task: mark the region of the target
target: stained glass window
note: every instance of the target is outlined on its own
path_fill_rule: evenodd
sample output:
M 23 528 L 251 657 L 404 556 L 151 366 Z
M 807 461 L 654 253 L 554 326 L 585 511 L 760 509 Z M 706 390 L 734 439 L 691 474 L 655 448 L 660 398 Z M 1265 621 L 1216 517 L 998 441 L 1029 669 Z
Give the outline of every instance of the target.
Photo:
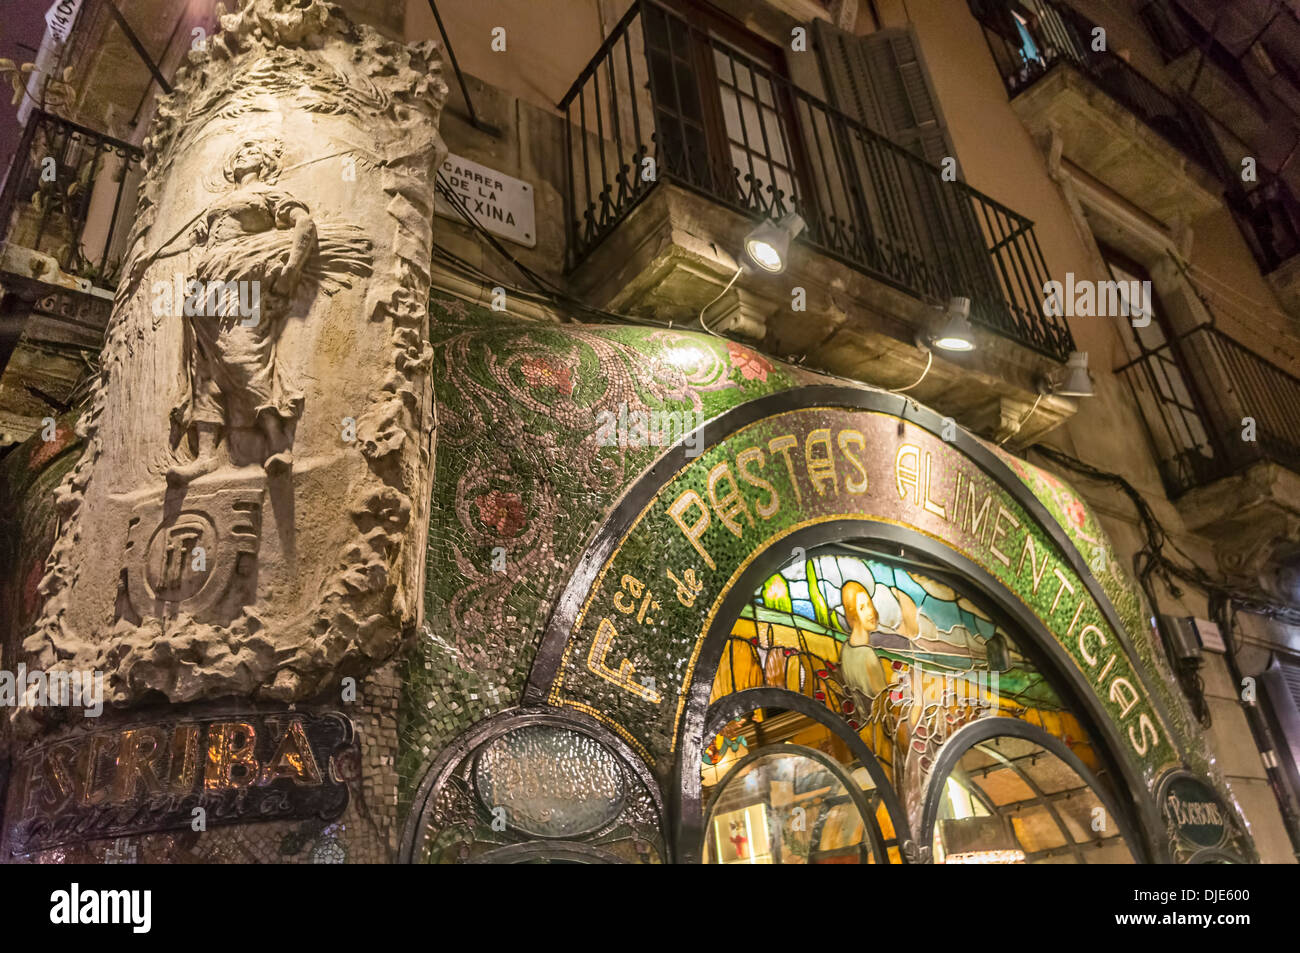
M 814 699 L 845 720 L 881 762 L 909 807 L 916 806 L 941 746 L 960 727 L 979 718 L 996 716 L 1023 719 L 1062 740 L 1089 768 L 1096 769 L 1095 753 L 1080 722 L 1066 710 L 1056 692 L 981 602 L 926 572 L 884 560 L 835 552 L 812 553 L 789 564 L 764 581 L 735 622 L 713 685 L 713 700 L 749 688 L 776 686 Z M 719 736 L 705 753 L 706 764 L 739 740 Z

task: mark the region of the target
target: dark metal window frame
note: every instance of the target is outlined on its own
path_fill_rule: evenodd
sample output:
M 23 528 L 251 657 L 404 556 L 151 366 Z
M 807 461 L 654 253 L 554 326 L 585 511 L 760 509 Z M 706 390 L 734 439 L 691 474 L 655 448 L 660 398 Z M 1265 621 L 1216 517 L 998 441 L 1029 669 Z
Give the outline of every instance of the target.
M 1139 280 L 1149 282 L 1152 289 L 1151 318 L 1164 337 L 1164 343 L 1156 348 L 1149 348 L 1132 324 L 1125 321 L 1122 333 L 1131 341 L 1136 351 L 1115 373 L 1119 375 L 1139 366 L 1144 367 L 1153 398 L 1165 408 L 1170 408 L 1183 418 L 1181 422 L 1191 435 L 1186 419 L 1189 415 L 1195 418 L 1205 436 L 1204 454 L 1198 444 L 1190 446 L 1172 429 L 1165 413 L 1160 415 L 1169 445 L 1181 467 L 1196 470 L 1191 454 L 1212 459 L 1223 455 L 1225 449 L 1219 444 L 1206 401 L 1200 392 L 1204 383 L 1193 376 L 1177 345 L 1182 337 L 1173 329 L 1149 271 L 1142 264 L 1110 246 L 1099 242 L 1099 248 L 1111 280 L 1120 281 L 1113 268 L 1119 267 Z M 1166 366 L 1155 369 L 1156 362 L 1176 368 L 1191 401 L 1190 406 L 1182 403 L 1169 380 Z M 1145 413 L 1141 415 L 1154 450 L 1159 452 L 1160 444 Z M 1127 375 L 1134 402 L 1140 406 L 1134 374 Z M 1161 381 L 1157 374 L 1165 374 L 1165 381 Z
M 1134 339 L 1140 352 L 1117 367 L 1113 373 L 1125 380 L 1145 426 L 1169 498 L 1175 500 L 1198 486 L 1204 486 L 1268 460 L 1300 474 L 1300 379 L 1209 323 L 1198 325 L 1180 333 L 1173 330 L 1153 289 L 1154 316 L 1167 340 L 1161 348 L 1147 349 L 1131 327 L 1123 331 Z M 1205 453 L 1187 445 L 1171 431 L 1166 412 L 1171 407 L 1181 414 L 1194 414 L 1205 434 Z M 1177 367 L 1192 403 L 1191 407 L 1165 398 L 1154 365 L 1156 361 Z M 1149 281 L 1151 277 L 1140 264 L 1104 245 L 1100 247 L 1104 258 Z M 1243 416 L 1255 418 L 1256 441 L 1242 440 Z M 1146 406 L 1154 400 L 1160 420 L 1151 420 Z M 1158 437 L 1162 427 L 1168 440 L 1169 454 Z M 1143 389 L 1151 394 L 1151 400 L 1144 402 Z
M 673 863 L 671 838 L 660 785 L 654 774 L 627 742 L 595 719 L 580 712 L 550 708 L 514 708 L 490 716 L 471 726 L 421 767 L 419 784 L 413 797 L 401 835 L 398 852 L 398 863 L 419 863 L 426 833 L 434 820 L 439 792 L 461 766 L 479 754 L 486 745 L 519 728 L 540 725 L 560 728 L 590 737 L 609 751 L 620 763 L 625 772 L 644 786 L 654 803 L 666 863 Z M 491 851 L 492 860 L 480 856 L 477 862 L 488 863 L 554 859 L 587 862 L 614 862 L 617 856 L 597 846 L 567 838 L 536 838 Z
M 967 751 L 999 737 L 1014 737 L 1037 744 L 1060 759 L 1077 774 L 1100 801 L 1119 829 L 1119 835 L 1137 864 L 1146 860 L 1141 838 L 1137 834 L 1137 828 L 1126 807 L 1104 783 L 1062 742 L 1035 725 L 1014 718 L 994 717 L 975 721 L 959 729 L 941 750 L 933 768 L 924 806 L 919 832 L 927 846 L 932 845 L 947 779 Z M 1083 851 L 1088 845 L 1075 842 L 1050 800 L 1033 779 L 1016 769 L 1017 773 L 1036 795 L 1036 802 L 1045 805 L 1054 822 L 1067 837 L 1067 845 L 1078 862 L 1084 862 Z M 1004 805 L 993 812 L 1000 815 Z
M 851 777 L 851 770 L 824 752 L 802 745 L 790 743 L 776 743 L 752 750 L 736 762 L 718 784 L 705 811 L 703 831 L 707 839 L 719 800 L 728 787 L 740 774 L 744 768 L 765 757 L 783 754 L 805 757 L 827 768 L 845 788 L 847 795 L 844 800 L 852 803 L 862 819 L 867 842 L 856 846 L 868 849 L 878 864 L 891 864 L 888 851 L 891 847 L 899 848 L 898 837 L 886 840 L 876 818 L 876 809 L 882 798 L 880 792 L 874 790 L 869 798 Z M 764 803 L 763 797 L 756 797 L 751 801 L 735 807 L 746 807 L 756 803 Z M 821 826 L 815 826 L 810 833 L 814 844 Z M 701 859 L 708 856 L 707 844 L 701 846 Z M 736 716 L 720 718 L 719 727 Z M 814 718 L 818 723 L 831 727 L 823 718 Z M 775 705 L 760 705 L 755 707 L 780 707 L 779 702 Z M 804 698 L 791 692 L 786 692 L 791 697 Z

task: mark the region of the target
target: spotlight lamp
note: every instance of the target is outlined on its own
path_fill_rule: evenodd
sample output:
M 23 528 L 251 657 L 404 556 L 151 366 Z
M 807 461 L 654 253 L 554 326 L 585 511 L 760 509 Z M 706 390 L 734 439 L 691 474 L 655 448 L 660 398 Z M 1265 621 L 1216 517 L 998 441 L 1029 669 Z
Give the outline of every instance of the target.
M 1046 395 L 1073 397 L 1091 397 L 1094 393 L 1092 381 L 1088 371 L 1088 352 L 1075 350 L 1071 352 L 1063 369 L 1048 374 L 1040 384 L 1040 392 Z
M 762 272 L 776 274 L 783 272 L 788 264 L 788 251 L 790 243 L 805 227 L 805 222 L 798 214 L 790 212 L 776 222 L 766 219 L 753 229 L 744 239 L 743 246 L 745 259 Z
M 970 299 L 965 297 L 953 297 L 948 301 L 942 317 L 937 321 L 932 332 L 922 336 L 923 343 L 946 351 L 961 352 L 974 350 L 976 346 L 972 327 L 969 320 Z

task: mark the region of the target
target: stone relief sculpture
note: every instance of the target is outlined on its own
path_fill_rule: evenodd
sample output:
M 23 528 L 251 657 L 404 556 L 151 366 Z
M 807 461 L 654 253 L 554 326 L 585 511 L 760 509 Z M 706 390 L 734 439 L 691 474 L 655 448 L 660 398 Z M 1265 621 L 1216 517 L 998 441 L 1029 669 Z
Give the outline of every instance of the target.
M 59 531 L 41 582 L 43 613 L 23 645 L 29 666 L 102 670 L 110 701 L 121 706 L 160 696 L 174 703 L 236 695 L 302 701 L 388 660 L 416 627 L 432 464 L 431 388 L 428 319 L 434 176 L 445 150 L 436 127 L 446 93 L 435 43 L 403 45 L 355 23 L 325 0 L 244 0 L 202 51 L 193 51 L 158 108 L 145 148 L 146 176 L 91 404 L 78 423 L 86 450 L 55 494 Z M 205 286 L 258 285 L 256 316 L 233 312 L 238 292 L 192 314 L 156 314 L 149 291 L 176 276 Z
M 276 352 L 281 329 L 292 313 L 305 268 L 327 294 L 349 284 L 346 275 L 369 275 L 370 241 L 358 236 L 354 226 L 318 227 L 305 203 L 273 185 L 279 177 L 283 144 L 278 140 L 249 139 L 240 144 L 224 165 L 223 178 L 234 187 L 204 211 L 184 243 L 176 242 L 138 260 L 133 279 L 143 272 L 142 266 L 187 252 L 196 259 L 192 276 L 203 299 L 196 315 L 184 315 L 184 387 L 181 403 L 172 410 L 173 444 L 189 442 L 195 459 L 169 467 L 167 482 L 178 487 L 220 467 L 219 440 L 242 431 L 256 431 L 263 441 L 259 460 L 269 473 L 283 472 L 292 466 L 293 428 L 302 411 L 304 397 L 289 380 Z M 207 288 L 230 289 L 208 297 Z

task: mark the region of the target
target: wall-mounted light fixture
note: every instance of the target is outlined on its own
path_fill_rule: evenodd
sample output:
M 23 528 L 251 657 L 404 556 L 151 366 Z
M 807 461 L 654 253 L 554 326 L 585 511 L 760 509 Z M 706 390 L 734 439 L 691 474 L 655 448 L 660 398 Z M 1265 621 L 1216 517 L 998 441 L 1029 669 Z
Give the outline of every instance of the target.
M 743 244 L 744 254 L 746 261 L 765 273 L 776 274 L 784 271 L 788 262 L 788 251 L 790 243 L 805 228 L 805 222 L 798 214 L 790 212 L 776 222 L 766 218 L 745 237 Z
M 919 342 L 920 346 L 925 347 L 930 345 L 946 351 L 961 352 L 974 350 L 976 346 L 972 327 L 969 320 L 970 299 L 965 297 L 953 297 L 948 301 L 942 317 L 937 321 L 931 333 L 923 333 Z
M 999 447 L 1018 433 L 1037 409 L 1043 399 L 1050 396 L 1079 397 L 1091 397 L 1094 393 L 1091 379 L 1088 370 L 1088 352 L 1075 350 L 1071 352 L 1064 368 L 1050 372 L 1038 380 L 1038 394 L 1029 410 L 1012 429 L 1005 434 L 998 442 Z
M 1088 370 L 1088 352 L 1075 350 L 1071 352 L 1063 369 L 1049 373 L 1039 384 L 1040 393 L 1047 395 L 1073 397 L 1091 397 L 1094 393 L 1092 382 Z

